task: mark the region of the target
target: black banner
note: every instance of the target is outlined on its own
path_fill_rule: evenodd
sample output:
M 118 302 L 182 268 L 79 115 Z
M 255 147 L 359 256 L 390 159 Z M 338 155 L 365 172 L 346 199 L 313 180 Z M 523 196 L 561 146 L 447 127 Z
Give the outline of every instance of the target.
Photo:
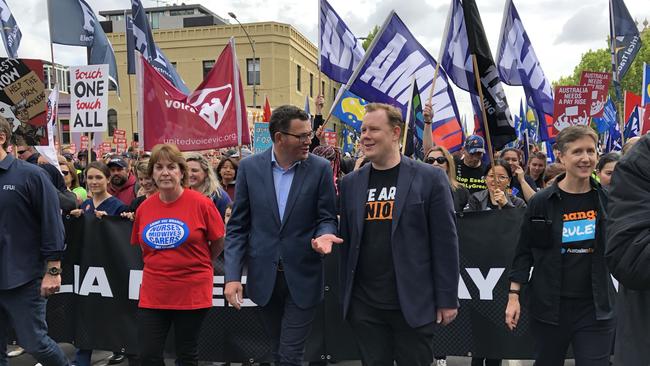
M 79 348 L 100 349 L 137 354 L 136 322 L 137 302 L 142 266 L 139 248 L 129 245 L 131 226 L 129 221 L 114 217 L 106 217 L 100 220 L 89 216 L 65 219 L 68 246 L 63 265 L 62 292 L 50 298 L 48 305 L 48 321 L 51 335 L 58 341 L 75 343 Z M 439 327 L 433 344 L 436 354 L 513 359 L 532 359 L 532 340 L 527 332 L 528 322 L 524 298 L 522 302 L 523 316 L 516 331 L 511 333 L 505 326 L 504 317 L 508 287 L 507 274 L 516 243 L 523 210 L 513 209 L 464 214 L 459 220 L 461 280 L 459 284 L 460 309 L 458 318 L 448 327 Z M 270 346 L 257 315 L 255 304 L 248 299 L 240 312 L 228 306 L 223 295 L 223 261 L 215 269 L 213 307 L 203 325 L 199 347 L 200 360 L 241 362 L 245 360 L 270 361 Z M 319 308 L 307 346 L 305 360 L 314 361 L 325 359 L 337 360 L 358 359 L 354 337 L 349 327 L 342 318 L 338 279 L 338 255 L 336 251 L 325 258 L 326 276 L 325 301 Z

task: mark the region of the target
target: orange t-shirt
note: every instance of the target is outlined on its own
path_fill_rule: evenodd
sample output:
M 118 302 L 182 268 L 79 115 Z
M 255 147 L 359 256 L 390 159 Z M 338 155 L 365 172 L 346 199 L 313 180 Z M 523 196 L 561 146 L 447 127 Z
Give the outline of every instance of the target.
M 224 225 L 221 217 L 212 201 L 200 193 L 185 188 L 180 197 L 172 203 L 163 203 L 157 193 L 143 202 L 136 212 L 131 239 L 132 245 L 141 245 L 144 264 L 144 269 L 140 293 L 139 308 L 188 310 L 212 307 L 213 289 L 213 268 L 209 243 L 224 237 Z

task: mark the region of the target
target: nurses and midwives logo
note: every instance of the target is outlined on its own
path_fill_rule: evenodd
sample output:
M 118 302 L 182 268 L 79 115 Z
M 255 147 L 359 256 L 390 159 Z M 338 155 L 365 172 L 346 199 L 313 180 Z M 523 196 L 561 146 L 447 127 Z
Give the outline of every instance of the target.
M 142 235 L 142 239 L 147 245 L 156 250 L 160 250 L 177 248 L 187 240 L 189 233 L 188 226 L 183 222 L 179 220 L 171 218 L 164 218 L 153 222 L 145 226 Z

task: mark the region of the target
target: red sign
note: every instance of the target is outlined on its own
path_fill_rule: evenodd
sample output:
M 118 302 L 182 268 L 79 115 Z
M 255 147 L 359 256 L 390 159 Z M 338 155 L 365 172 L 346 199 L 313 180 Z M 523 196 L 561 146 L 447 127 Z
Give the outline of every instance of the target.
M 126 142 L 122 143 L 117 143 L 116 146 L 116 151 L 118 154 L 121 153 L 126 152 L 127 148 L 127 146 Z
M 633 112 L 635 107 L 641 107 L 642 97 L 633 93 L 625 90 L 624 101 L 624 121 L 628 120 Z
M 126 136 L 126 131 L 121 129 L 115 129 L 113 133 L 113 143 L 116 144 L 120 138 L 125 138 Z
M 580 84 L 586 86 L 590 86 L 593 88 L 590 112 L 591 117 L 602 117 L 604 111 L 604 107 L 607 101 L 608 90 L 611 76 L 611 73 L 605 73 L 586 71 L 582 71 L 581 80 Z
M 142 88 L 139 92 L 143 99 L 142 103 L 143 107 L 142 115 L 144 131 L 143 135 L 144 149 L 150 151 L 156 144 L 165 143 L 176 144 L 181 151 L 193 151 L 247 145 L 251 143 L 242 83 L 232 43 L 228 43 L 216 63 L 203 82 L 189 95 L 185 95 L 174 87 L 147 62 L 140 58 L 143 68 Z
M 126 145 L 127 143 L 127 139 L 125 138 L 117 138 L 117 141 L 113 143 L 118 144 L 122 144 Z
M 136 150 L 139 146 L 139 145 L 138 141 L 132 141 L 131 143 L 131 147 L 136 148 Z
M 591 104 L 591 99 L 593 88 L 589 86 L 560 86 L 555 89 L 554 115 L 553 128 L 558 133 L 567 127 L 577 125 L 589 125 Z
M 337 145 L 337 136 L 336 132 L 330 131 L 325 131 L 324 134 L 325 141 L 327 144 L 327 145 L 336 147 Z

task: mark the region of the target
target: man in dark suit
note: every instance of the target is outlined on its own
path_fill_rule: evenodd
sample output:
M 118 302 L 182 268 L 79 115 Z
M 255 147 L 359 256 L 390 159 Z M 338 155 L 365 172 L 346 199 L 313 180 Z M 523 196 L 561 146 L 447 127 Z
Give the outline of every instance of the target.
M 269 128 L 273 146 L 264 152 L 242 160 L 238 169 L 235 202 L 227 230 L 225 249 L 225 296 L 231 305 L 239 309 L 243 298 L 241 280 L 243 265 L 247 265 L 247 296 L 260 307 L 263 322 L 272 342 L 276 365 L 300 365 L 316 307 L 323 299 L 324 275 L 322 255 L 331 249 L 332 243 L 342 241 L 334 235 L 337 231 L 334 184 L 330 162 L 309 153 L 309 146 L 314 134 L 307 114 L 295 106 L 282 106 L 275 109 L 270 119 Z
M 458 305 L 457 292 L 459 277 L 458 245 L 452 196 L 448 180 L 443 171 L 402 156 L 398 148 L 403 124 L 400 110 L 388 105 L 372 103 L 367 106 L 361 129 L 361 145 L 370 163 L 343 178 L 340 185 L 341 220 L 340 233 L 343 239 L 341 272 L 344 312 L 356 335 L 364 366 L 394 365 L 429 366 L 433 361 L 433 335 L 435 323 L 447 325 L 456 317 Z

